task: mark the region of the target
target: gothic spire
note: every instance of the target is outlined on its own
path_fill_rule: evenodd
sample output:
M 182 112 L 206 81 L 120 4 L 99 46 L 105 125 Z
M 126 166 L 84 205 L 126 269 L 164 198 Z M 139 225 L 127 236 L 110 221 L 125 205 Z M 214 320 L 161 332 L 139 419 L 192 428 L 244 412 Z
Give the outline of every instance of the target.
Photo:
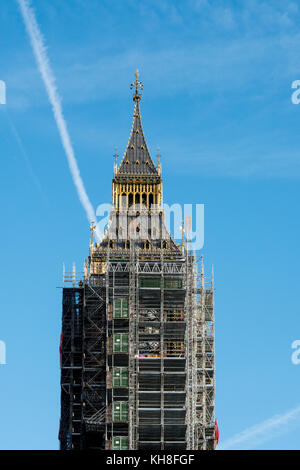
M 139 78 L 138 69 L 135 74 L 135 81 L 130 85 L 134 92 L 133 97 L 134 105 L 133 122 L 128 144 L 117 172 L 116 176 L 159 176 L 158 172 L 151 158 L 146 142 L 141 122 L 140 107 L 141 93 L 139 91 L 143 89 L 143 85 Z

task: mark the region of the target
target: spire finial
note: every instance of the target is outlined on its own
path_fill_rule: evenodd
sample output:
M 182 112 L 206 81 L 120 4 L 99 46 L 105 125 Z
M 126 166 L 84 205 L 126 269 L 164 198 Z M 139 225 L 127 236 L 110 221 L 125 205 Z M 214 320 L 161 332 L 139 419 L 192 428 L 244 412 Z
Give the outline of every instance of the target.
M 159 166 L 160 162 L 161 155 L 160 152 L 160 147 L 158 147 L 157 149 L 157 153 L 156 157 L 157 155 L 158 164 Z
M 94 221 L 92 221 L 90 225 L 90 229 L 92 238 L 91 240 L 91 244 L 93 244 L 94 233 L 96 229 L 96 226 Z
M 139 89 L 141 90 L 143 89 L 143 85 L 141 81 L 139 79 L 139 71 L 140 70 L 136 69 L 135 76 L 135 81 L 131 84 L 130 89 L 135 89 L 135 94 L 133 95 L 133 99 L 135 102 L 139 102 L 141 98 L 141 96 L 139 93 Z
M 184 236 L 185 229 L 184 225 L 184 221 L 182 221 L 180 228 L 180 229 L 182 233 L 182 248 L 183 250 Z
M 160 149 L 158 146 L 157 151 L 157 155 L 156 155 L 158 163 L 157 166 L 158 172 L 160 176 L 162 172 L 161 159 Z
M 115 147 L 115 152 L 113 156 L 114 158 L 114 176 L 117 172 L 117 159 L 119 155 L 117 153 L 117 147 Z

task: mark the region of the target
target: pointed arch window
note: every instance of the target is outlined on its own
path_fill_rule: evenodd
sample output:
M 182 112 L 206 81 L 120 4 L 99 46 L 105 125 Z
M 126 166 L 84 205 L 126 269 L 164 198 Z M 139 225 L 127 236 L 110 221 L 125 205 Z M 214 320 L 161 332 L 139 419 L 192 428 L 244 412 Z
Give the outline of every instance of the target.
M 133 204 L 134 203 L 133 198 L 133 194 L 131 193 L 129 193 L 128 198 L 128 205 L 130 208 Z
M 135 195 L 135 204 L 140 204 L 140 195 L 141 194 L 137 193 Z

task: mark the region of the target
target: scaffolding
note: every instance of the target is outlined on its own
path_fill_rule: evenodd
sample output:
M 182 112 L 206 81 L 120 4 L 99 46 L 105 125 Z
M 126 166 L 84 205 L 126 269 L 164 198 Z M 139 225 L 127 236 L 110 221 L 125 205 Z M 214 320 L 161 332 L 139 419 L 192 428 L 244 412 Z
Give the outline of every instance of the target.
M 128 429 L 129 441 L 129 449 L 136 449 L 137 441 L 138 415 L 137 408 L 138 410 L 138 394 L 137 385 L 138 363 L 137 357 L 138 351 L 138 321 L 137 317 L 138 307 L 137 284 L 137 271 L 136 267 L 138 262 L 134 242 L 132 241 L 130 249 L 129 283 L 129 347 L 128 370 L 128 389 L 129 395 L 128 399 L 129 407 L 129 425 Z
M 132 242 L 129 250 L 107 250 L 105 254 L 93 249 L 91 259 L 101 260 L 103 266 L 100 270 L 93 267 L 80 283 L 81 287 L 74 287 L 74 273 L 71 277 L 72 287 L 64 287 L 62 375 L 62 419 L 64 423 L 62 447 L 111 449 L 118 445 L 132 449 L 175 449 L 202 450 L 215 448 L 214 394 L 215 390 L 214 365 L 214 297 L 213 276 L 210 281 L 205 280 L 202 258 L 197 260 L 194 253 L 185 246 L 176 255 L 160 250 L 140 250 Z M 64 283 L 68 280 L 66 273 Z
M 61 415 L 59 437 L 61 443 L 61 447 L 65 449 L 79 449 L 81 445 L 82 425 L 82 402 L 81 398 L 82 386 L 83 356 L 83 289 L 80 287 L 63 287 L 63 315 L 60 348 L 61 384 Z

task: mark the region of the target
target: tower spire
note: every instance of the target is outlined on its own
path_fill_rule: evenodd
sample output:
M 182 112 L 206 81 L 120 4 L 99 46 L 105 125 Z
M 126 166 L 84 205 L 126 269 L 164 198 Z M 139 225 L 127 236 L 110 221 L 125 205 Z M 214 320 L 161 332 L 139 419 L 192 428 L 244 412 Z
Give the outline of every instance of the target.
M 133 99 L 134 103 L 133 122 L 129 140 L 124 155 L 115 176 L 138 177 L 136 176 L 145 177 L 152 177 L 159 178 L 160 176 L 156 167 L 155 166 L 150 154 L 145 138 L 142 126 L 140 108 L 140 104 L 141 96 L 140 92 L 143 88 L 143 84 L 139 79 L 139 71 L 137 69 L 135 75 L 135 80 L 131 84 L 130 88 L 133 89 Z

